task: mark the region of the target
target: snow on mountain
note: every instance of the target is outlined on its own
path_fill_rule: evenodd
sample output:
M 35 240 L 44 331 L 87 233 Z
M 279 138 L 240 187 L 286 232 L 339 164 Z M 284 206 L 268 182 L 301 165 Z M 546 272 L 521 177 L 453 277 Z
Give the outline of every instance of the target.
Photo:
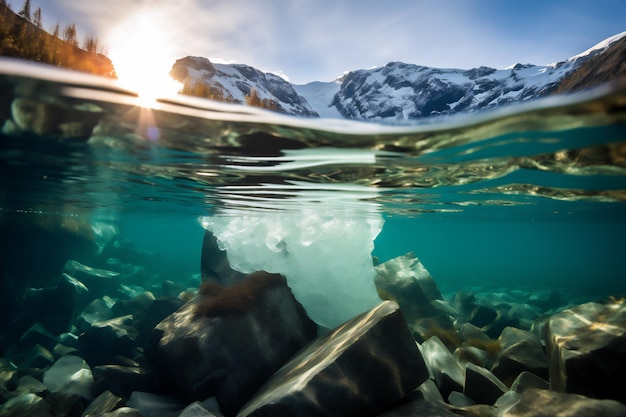
M 307 101 L 311 106 L 318 113 L 320 117 L 327 118 L 341 118 L 343 117 L 336 107 L 332 106 L 332 102 L 334 97 L 339 91 L 342 83 L 338 81 L 330 82 L 322 82 L 316 81 L 303 85 L 293 85 L 294 88 L 299 95 L 306 98 Z
M 626 36 L 626 31 L 620 33 L 610 37 L 604 40 L 583 52 L 572 57 L 566 61 L 575 61 L 581 58 L 587 57 L 594 56 L 605 51 L 613 44 L 622 38 Z
M 399 62 L 391 62 L 380 68 L 352 71 L 331 82 L 314 82 L 303 85 L 292 85 L 276 75 L 265 73 L 245 65 L 212 64 L 208 59 L 189 57 L 177 61 L 172 70 L 172 76 L 179 81 L 199 80 L 223 92 L 224 96 L 237 102 L 245 102 L 245 95 L 255 88 L 262 99 L 276 100 L 279 104 L 279 111 L 297 115 L 368 120 L 410 120 L 434 115 L 476 111 L 508 103 L 532 99 L 553 93 L 561 82 L 585 63 L 602 55 L 610 46 L 626 36 L 624 32 L 606 39 L 587 50 L 564 61 L 547 65 L 517 64 L 504 69 L 481 67 L 470 69 L 435 68 Z
M 176 61 L 172 68 L 170 74 L 175 80 L 189 85 L 193 85 L 199 82 L 212 89 L 214 94 L 232 102 L 244 103 L 254 89 L 261 100 L 271 101 L 276 104 L 276 110 L 286 113 L 303 116 L 319 116 L 303 97 L 299 96 L 290 83 L 277 75 L 263 72 L 247 65 L 239 64 L 213 64 L 206 58 L 189 56 Z

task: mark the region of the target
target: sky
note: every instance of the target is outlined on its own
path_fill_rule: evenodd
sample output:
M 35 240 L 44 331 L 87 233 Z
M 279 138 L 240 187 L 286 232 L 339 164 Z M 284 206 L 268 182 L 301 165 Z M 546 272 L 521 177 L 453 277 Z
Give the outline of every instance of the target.
M 206 57 L 215 62 L 247 64 L 264 71 L 281 75 L 296 84 L 318 81 L 331 81 L 348 71 L 382 66 L 391 61 L 438 67 L 467 69 L 483 65 L 502 69 L 518 62 L 543 65 L 566 59 L 583 51 L 608 37 L 626 30 L 626 1 L 621 0 L 357 0 L 36 0 L 31 0 L 31 9 L 41 7 L 45 29 L 51 31 L 57 22 L 62 27 L 76 23 L 79 40 L 92 35 L 97 36 L 116 67 L 126 61 L 129 66 L 149 65 L 164 71 L 178 59 L 189 55 Z M 12 8 L 19 12 L 24 1 L 12 0 Z

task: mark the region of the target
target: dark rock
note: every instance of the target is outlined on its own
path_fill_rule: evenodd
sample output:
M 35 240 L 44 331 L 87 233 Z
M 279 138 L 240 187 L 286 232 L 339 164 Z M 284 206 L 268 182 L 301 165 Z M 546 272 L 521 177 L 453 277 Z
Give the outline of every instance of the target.
M 0 217 L 0 317 L 6 318 L 15 317 L 21 308 L 25 288 L 51 288 L 57 285 L 65 263 L 69 259 L 81 259 L 85 261 L 93 259 L 96 251 L 93 230 L 85 219 L 50 214 L 14 213 L 5 210 Z M 19 336 L 33 322 L 31 322 L 16 330 Z
M 395 258 L 376 266 L 377 275 L 375 279 L 376 288 L 381 299 L 386 299 L 396 301 L 402 310 L 408 322 L 412 323 L 417 319 L 434 316 L 440 314 L 439 310 L 430 303 L 434 300 L 442 300 L 441 294 L 430 274 L 412 251 L 407 254 Z
M 129 300 L 119 300 L 112 308 L 112 312 L 116 317 L 124 315 L 132 315 L 136 320 L 145 314 L 145 312 L 156 298 L 150 291 L 146 291 Z
M 17 387 L 15 391 L 21 395 L 30 393 L 35 394 L 42 396 L 48 392 L 48 388 L 41 382 L 35 378 L 29 375 L 25 375 L 19 379 Z
M 515 380 L 511 386 L 511 391 L 513 391 L 522 394 L 526 389 L 533 388 L 547 390 L 549 389 L 549 382 L 537 376 L 532 373 L 527 371 L 522 371 L 519 375 Z
M 509 388 L 490 372 L 486 369 L 475 365 L 471 363 L 466 363 L 464 393 L 478 404 L 482 404 L 493 405 L 501 395 L 503 395 Z
M 146 357 L 178 386 L 182 395 L 191 400 L 200 400 L 216 395 L 224 414 L 234 414 L 268 377 L 317 334 L 317 326 L 309 319 L 301 305 L 296 301 L 282 276 L 260 272 L 250 275 L 243 281 L 226 288 L 213 283 L 206 283 L 201 287 L 199 296 L 165 319 L 155 328 L 146 346 Z
M 78 340 L 79 349 L 86 360 L 93 366 L 105 363 L 115 356 L 119 355 L 132 357 L 134 348 L 136 347 L 137 331 L 132 325 L 132 316 L 128 315 L 101 322 L 95 323 L 80 336 Z
M 519 319 L 511 317 L 504 315 L 498 315 L 497 319 L 483 328 L 486 334 L 491 338 L 498 338 L 502 332 L 506 327 L 512 327 L 519 328 L 521 325 Z
M 469 322 L 470 323 L 478 327 L 483 327 L 489 324 L 495 320 L 498 314 L 497 311 L 492 308 L 483 305 L 479 305 L 472 311 Z
M 116 409 L 123 405 L 123 400 L 109 391 L 104 391 L 99 395 L 88 405 L 84 411 L 83 416 L 89 416 L 107 413 Z
M 159 380 L 153 371 L 144 367 L 136 366 L 106 365 L 102 365 L 93 367 L 93 374 L 95 382 L 94 387 L 94 393 L 97 395 L 106 391 L 111 391 L 114 395 L 127 398 L 135 391 L 157 393 L 162 390 L 160 385 Z
M 38 368 L 42 369 L 54 362 L 54 357 L 52 353 L 40 345 L 35 345 L 17 353 L 13 360 L 20 369 L 34 368 Z
M 529 332 L 515 328 L 507 327 L 503 331 L 499 339 L 502 349 L 492 369 L 493 374 L 509 387 L 522 371 L 528 371 L 544 379 L 548 379 L 548 366 L 547 359 L 539 338 Z
M 379 415 L 379 417 L 419 417 L 423 416 L 434 417 L 455 417 L 459 415 L 453 413 L 442 406 L 425 400 L 416 400 L 387 412 Z
M 430 372 L 432 374 L 442 396 L 447 397 L 453 391 L 463 391 L 463 386 L 465 378 L 463 366 L 441 341 L 438 337 L 434 336 L 423 343 L 420 349 Z
M 449 408 L 457 415 L 468 417 L 501 417 L 497 409 L 493 406 L 486 405 L 482 404 L 476 404 L 468 406 L 460 407 L 456 407 L 450 406 Z
M 43 382 L 51 393 L 57 392 L 80 395 L 83 398 L 88 400 L 92 398 L 93 377 L 91 370 L 85 361 L 81 357 L 69 355 L 63 357 L 58 360 L 44 373 Z
M 59 334 L 69 330 L 77 314 L 88 303 L 88 290 L 82 283 L 64 273 L 56 287 L 49 288 L 26 288 L 14 325 L 16 330 L 28 328 L 37 322 L 50 332 L 54 334 Z
M 557 393 L 552 391 L 535 389 L 531 388 L 524 391 L 518 403 L 503 413 L 502 417 L 546 417 L 550 416 L 569 417 L 588 417 L 592 416 L 613 417 L 626 417 L 626 405 L 613 400 L 603 400 L 591 399 L 581 395 Z
M 53 335 L 44 327 L 38 323 L 37 323 L 32 326 L 20 337 L 19 344 L 20 347 L 25 347 L 34 345 L 38 344 L 49 350 L 52 350 L 58 341 L 57 337 Z
M 144 345 L 149 336 L 152 331 L 160 322 L 183 306 L 184 302 L 183 300 L 176 298 L 161 298 L 153 301 L 141 317 L 133 320 L 134 326 L 138 332 L 138 337 L 137 341 L 140 346 Z
M 626 402 L 626 392 L 623 388 L 626 371 L 626 307 L 625 298 L 612 298 L 603 301 L 586 303 L 563 311 L 550 317 L 546 326 L 546 344 L 549 361 L 549 370 L 551 387 L 554 391 L 576 393 L 595 398 L 606 398 Z
M 210 231 L 205 231 L 202 250 L 201 261 L 201 270 L 202 282 L 214 282 L 225 285 L 231 285 L 244 279 L 246 275 L 231 268 L 230 264 L 227 258 L 226 251 L 220 249 L 214 235 Z
M 0 406 L 0 416 L 5 417 L 23 417 L 27 416 L 48 417 L 54 417 L 51 413 L 49 404 L 40 397 L 34 394 L 24 394 L 11 399 Z
M 161 287 L 162 292 L 162 296 L 168 298 L 177 298 L 181 292 L 185 291 L 186 287 L 179 283 L 169 280 L 163 280 Z
M 176 415 L 187 405 L 177 398 L 168 396 L 164 396 L 141 392 L 133 392 L 128 401 L 127 406 L 137 410 L 142 414 L 140 415 L 149 417 L 154 416 L 163 416 Z
M 90 291 L 92 299 L 102 297 L 108 294 L 113 294 L 119 285 L 120 283 L 120 273 L 91 267 L 74 260 L 69 260 L 65 265 L 64 272 L 82 282 Z
M 83 399 L 80 395 L 61 392 L 54 392 L 47 395 L 44 399 L 50 406 L 51 413 L 56 417 L 81 417 L 84 410 Z
M 347 416 L 376 415 L 392 406 L 427 379 L 428 373 L 425 363 L 411 335 L 401 311 L 395 302 L 385 301 L 373 309 L 358 316 L 312 342 L 277 372 L 271 378 L 244 407 L 238 416 L 298 415 L 303 416 Z
M 476 302 L 476 298 L 474 294 L 462 291 L 455 294 L 452 299 L 451 302 L 452 307 L 464 316 L 469 317 L 474 310 L 477 306 Z
M 83 332 L 96 322 L 105 321 L 113 318 L 112 308 L 115 303 L 110 297 L 104 295 L 104 297 L 95 299 L 88 305 L 85 308 L 78 317 L 75 324 L 78 331 Z

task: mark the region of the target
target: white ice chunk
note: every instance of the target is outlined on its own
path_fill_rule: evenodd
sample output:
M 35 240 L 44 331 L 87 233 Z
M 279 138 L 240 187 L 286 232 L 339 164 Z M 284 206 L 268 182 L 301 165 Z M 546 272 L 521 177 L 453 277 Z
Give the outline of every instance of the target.
M 244 273 L 263 270 L 284 275 L 294 295 L 315 322 L 328 328 L 333 328 L 380 303 L 373 278 L 376 274 L 371 257 L 375 239 L 380 232 L 384 221 L 380 214 L 349 216 L 344 213 L 337 216 L 311 210 L 298 213 L 284 213 L 276 215 L 230 217 L 226 216 L 205 217 L 201 219 L 202 226 L 215 235 L 221 248 L 226 250 L 232 268 Z

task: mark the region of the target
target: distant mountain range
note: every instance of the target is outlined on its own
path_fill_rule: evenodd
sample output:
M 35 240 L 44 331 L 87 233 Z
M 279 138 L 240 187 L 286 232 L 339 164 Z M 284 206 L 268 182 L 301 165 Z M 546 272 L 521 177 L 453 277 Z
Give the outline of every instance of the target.
M 303 85 L 293 85 L 277 75 L 266 73 L 242 64 L 213 64 L 207 58 L 188 57 L 177 60 L 170 72 L 173 78 L 185 83 L 202 83 L 218 92 L 218 95 L 229 101 L 244 103 L 253 90 L 262 99 L 272 101 L 278 111 L 301 116 L 343 118 L 365 120 L 411 120 L 436 115 L 475 111 L 514 102 L 528 100 L 552 94 L 576 91 L 621 78 L 626 80 L 626 31 L 606 39 L 593 47 L 564 61 L 547 65 L 517 64 L 505 69 L 481 67 L 466 70 L 436 68 L 398 62 L 391 62 L 380 68 L 352 71 L 332 82 L 314 82 Z

